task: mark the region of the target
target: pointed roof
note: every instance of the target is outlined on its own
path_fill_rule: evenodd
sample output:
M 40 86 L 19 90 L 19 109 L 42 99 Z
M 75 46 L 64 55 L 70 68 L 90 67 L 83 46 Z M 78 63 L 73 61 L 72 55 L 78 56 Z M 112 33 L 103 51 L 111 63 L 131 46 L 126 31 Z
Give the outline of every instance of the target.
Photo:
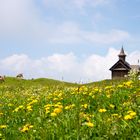
M 131 68 L 129 64 L 130 63 L 126 63 L 128 62 L 122 60 L 118 60 L 109 70 L 113 71 L 114 70 L 130 70 Z M 119 64 L 123 65 L 121 66 L 123 67 L 118 67 Z
M 126 54 L 124 52 L 123 46 L 122 46 L 119 56 L 126 56 Z

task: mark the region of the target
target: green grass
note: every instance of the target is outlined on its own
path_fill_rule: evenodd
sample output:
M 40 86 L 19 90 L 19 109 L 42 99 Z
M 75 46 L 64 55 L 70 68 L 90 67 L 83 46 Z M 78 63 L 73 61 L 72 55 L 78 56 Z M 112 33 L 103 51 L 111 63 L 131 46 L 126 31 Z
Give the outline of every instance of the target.
M 11 140 L 87 140 L 91 139 L 96 140 L 102 140 L 106 139 L 113 140 L 120 140 L 131 139 L 138 140 L 140 137 L 140 82 L 138 81 L 133 82 L 129 81 L 119 81 L 105 80 L 97 82 L 81 85 L 54 80 L 41 78 L 32 80 L 23 80 L 10 77 L 7 77 L 4 83 L 0 83 L 0 139 Z
M 5 82 L 0 83 L 1 84 L 11 86 L 28 86 L 26 87 L 31 86 L 76 86 L 79 84 L 77 84 L 66 82 L 56 80 L 44 78 L 33 79 L 27 80 L 29 79 L 20 79 L 12 77 L 6 77 L 5 80 Z

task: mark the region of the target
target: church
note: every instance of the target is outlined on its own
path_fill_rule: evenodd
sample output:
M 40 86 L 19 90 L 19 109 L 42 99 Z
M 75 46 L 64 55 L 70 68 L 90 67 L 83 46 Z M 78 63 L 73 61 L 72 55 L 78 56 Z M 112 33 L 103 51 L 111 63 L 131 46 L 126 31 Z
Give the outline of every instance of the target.
M 140 72 L 140 66 L 138 65 L 131 65 L 127 62 L 126 61 L 126 53 L 125 55 L 124 50 L 122 46 L 119 56 L 118 54 L 119 59 L 109 70 L 111 71 L 111 75 L 112 79 L 121 79 L 125 78 L 128 74 L 130 70 L 135 70 L 139 72 Z

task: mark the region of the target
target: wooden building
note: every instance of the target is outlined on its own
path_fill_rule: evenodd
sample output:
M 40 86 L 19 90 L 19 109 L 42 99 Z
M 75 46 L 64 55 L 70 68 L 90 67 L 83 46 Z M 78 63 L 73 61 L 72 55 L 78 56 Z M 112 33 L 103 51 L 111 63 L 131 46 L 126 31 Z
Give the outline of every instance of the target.
M 140 66 L 138 65 L 131 65 L 127 62 L 126 61 L 125 57 L 126 59 L 126 53 L 125 55 L 124 50 L 122 46 L 119 56 L 118 54 L 119 58 L 119 59 L 110 69 L 110 70 L 112 74 L 112 79 L 121 79 L 125 78 L 128 74 L 128 73 L 130 70 L 134 70 L 134 69 L 140 72 Z

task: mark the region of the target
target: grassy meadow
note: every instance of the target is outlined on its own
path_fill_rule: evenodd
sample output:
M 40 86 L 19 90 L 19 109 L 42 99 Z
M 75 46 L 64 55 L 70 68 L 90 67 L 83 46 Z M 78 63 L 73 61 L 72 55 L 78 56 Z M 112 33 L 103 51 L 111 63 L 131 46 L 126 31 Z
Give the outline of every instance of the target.
M 124 140 L 129 139 L 140 140 L 140 81 L 116 81 L 106 80 L 94 83 L 86 84 L 84 85 L 74 84 L 48 79 L 22 80 L 14 78 L 6 78 L 5 82 L 0 83 L 0 139 L 5 140 L 107 140 L 105 139 L 114 140 Z

